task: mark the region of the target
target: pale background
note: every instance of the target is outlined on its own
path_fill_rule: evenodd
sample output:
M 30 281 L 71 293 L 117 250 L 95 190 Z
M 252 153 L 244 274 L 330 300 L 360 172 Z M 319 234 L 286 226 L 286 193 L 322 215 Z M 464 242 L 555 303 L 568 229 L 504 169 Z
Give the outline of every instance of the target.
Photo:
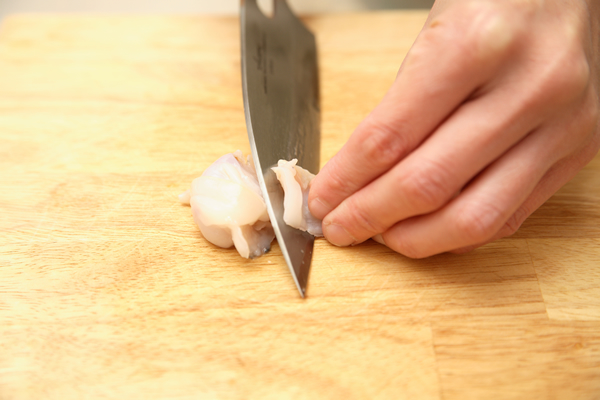
M 185 13 L 208 14 L 236 14 L 239 6 L 239 0 L 150 0 L 13 0 L 0 0 L 0 18 L 12 13 L 35 12 L 46 12 L 109 13 L 134 13 L 138 14 L 151 13 L 167 13 L 178 14 Z M 430 8 L 434 0 L 292 0 L 288 0 L 294 10 L 298 13 L 305 14 L 331 12 L 349 12 L 363 10 L 404 8 Z M 265 4 L 269 4 L 269 0 L 258 0 Z

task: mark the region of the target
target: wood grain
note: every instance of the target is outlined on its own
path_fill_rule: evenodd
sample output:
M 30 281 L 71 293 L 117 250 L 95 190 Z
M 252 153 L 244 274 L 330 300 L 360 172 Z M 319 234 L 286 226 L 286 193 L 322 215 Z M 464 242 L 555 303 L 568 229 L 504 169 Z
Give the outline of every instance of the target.
M 248 153 L 241 94 L 238 20 L 231 18 L 205 17 L 29 16 L 9 17 L 0 28 L 0 370 L 0 400 L 108 398 L 179 399 L 478 399 L 482 398 L 599 399 L 600 390 L 600 161 L 598 157 L 531 217 L 517 234 L 462 256 L 446 254 L 422 260 L 409 260 L 373 242 L 342 250 L 318 239 L 306 299 L 300 299 L 276 243 L 266 256 L 250 261 L 205 242 L 194 225 L 188 207 L 179 205 L 176 196 L 217 157 L 238 148 Z M 322 96 L 322 163 L 334 155 L 364 116 L 380 101 L 425 19 L 424 11 L 312 16 L 305 21 L 318 34 Z

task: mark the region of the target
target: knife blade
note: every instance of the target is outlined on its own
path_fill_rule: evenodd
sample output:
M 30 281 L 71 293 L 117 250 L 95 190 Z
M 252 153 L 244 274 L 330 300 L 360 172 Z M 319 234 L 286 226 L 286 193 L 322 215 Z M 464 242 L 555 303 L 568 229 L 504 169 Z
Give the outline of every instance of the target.
M 320 153 L 320 121 L 319 80 L 315 37 L 294 14 L 285 0 L 274 0 L 273 15 L 269 17 L 263 14 L 255 0 L 242 0 L 240 9 L 242 83 L 246 123 L 253 159 L 261 188 L 278 242 L 301 296 L 305 297 L 315 238 L 306 232 L 290 227 L 283 221 L 283 192 L 271 168 L 281 159 L 290 160 L 296 158 L 299 165 L 315 174 L 319 171 Z

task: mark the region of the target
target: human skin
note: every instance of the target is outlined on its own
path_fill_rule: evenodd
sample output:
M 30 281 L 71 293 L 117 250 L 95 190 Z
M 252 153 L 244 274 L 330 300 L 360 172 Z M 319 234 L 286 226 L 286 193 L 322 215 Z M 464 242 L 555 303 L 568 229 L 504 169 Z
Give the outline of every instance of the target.
M 421 258 L 448 251 L 463 252 L 514 233 L 528 216 L 539 207 L 594 157 L 600 147 L 599 101 L 600 55 L 600 2 L 596 0 L 437 0 L 424 27 L 401 66 L 395 81 L 381 102 L 360 124 L 343 147 L 324 167 L 312 183 L 309 199 L 310 212 L 323 220 L 324 235 L 332 243 L 341 246 L 358 244 L 376 235 L 378 240 L 397 252 L 413 258 Z

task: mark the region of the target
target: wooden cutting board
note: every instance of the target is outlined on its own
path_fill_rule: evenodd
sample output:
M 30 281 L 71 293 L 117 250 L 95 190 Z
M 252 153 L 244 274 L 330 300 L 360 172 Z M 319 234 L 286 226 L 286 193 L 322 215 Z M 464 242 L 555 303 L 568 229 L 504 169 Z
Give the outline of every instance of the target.
M 241 92 L 238 20 L 234 18 L 204 17 L 151 17 L 19 16 L 5 20 L 0 31 L 0 399 L 442 399 L 600 399 L 600 161 L 598 157 L 527 221 L 517 234 L 466 255 L 444 255 L 411 261 L 371 241 L 352 248 L 338 248 L 318 239 L 306 299 L 300 299 L 277 245 L 266 256 L 250 261 L 205 242 L 194 225 L 189 208 L 178 204 L 177 195 L 217 157 L 237 149 L 248 152 Z M 323 163 L 338 150 L 358 123 L 381 99 L 426 17 L 425 11 L 314 16 L 306 20 L 319 39 L 322 99 Z

